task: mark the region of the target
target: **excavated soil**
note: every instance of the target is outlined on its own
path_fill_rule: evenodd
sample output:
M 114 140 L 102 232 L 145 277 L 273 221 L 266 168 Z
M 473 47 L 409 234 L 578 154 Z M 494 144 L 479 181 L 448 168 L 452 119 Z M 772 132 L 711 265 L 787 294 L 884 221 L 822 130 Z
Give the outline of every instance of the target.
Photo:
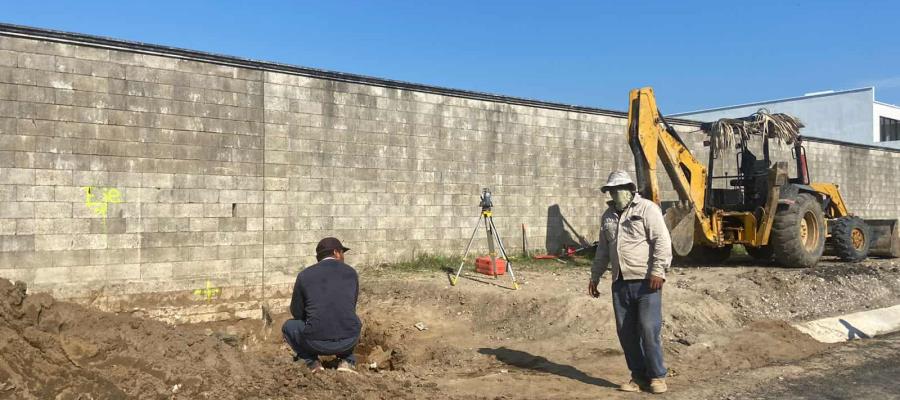
M 628 397 L 614 388 L 629 376 L 615 334 L 608 288 L 604 282 L 599 300 L 585 295 L 588 272 L 584 267 L 565 266 L 552 262 L 529 265 L 518 271 L 525 281 L 519 291 L 504 290 L 505 279 L 463 279 L 452 288 L 439 272 L 399 273 L 361 270 L 360 314 L 365 326 L 359 348 L 359 375 L 344 374 L 331 369 L 313 376 L 292 360 L 279 332 L 287 313 L 278 314 L 273 325 L 266 328 L 260 320 L 226 321 L 175 326 L 126 314 L 104 313 L 39 294 L 27 295 L 25 286 L 0 280 L 0 399 L 199 399 L 293 399 L 484 398 L 488 399 Z M 900 303 L 900 262 L 883 260 L 854 264 L 826 262 L 810 270 L 784 269 L 749 264 L 743 259 L 724 266 L 680 268 L 671 271 L 664 294 L 664 344 L 670 372 L 670 390 L 688 398 L 698 382 L 719 382 L 727 375 L 808 359 L 830 348 L 793 329 L 787 322 Z

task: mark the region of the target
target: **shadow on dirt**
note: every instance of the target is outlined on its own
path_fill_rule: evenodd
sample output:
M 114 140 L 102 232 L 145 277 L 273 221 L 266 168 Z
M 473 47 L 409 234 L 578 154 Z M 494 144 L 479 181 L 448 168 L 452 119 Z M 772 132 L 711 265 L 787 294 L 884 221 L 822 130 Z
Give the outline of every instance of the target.
M 555 363 L 541 356 L 536 356 L 524 351 L 510 349 L 505 347 L 498 348 L 481 348 L 477 351 L 482 354 L 494 356 L 498 360 L 509 365 L 520 368 L 553 374 L 582 382 L 588 384 L 598 386 L 614 388 L 619 386 L 607 380 L 601 378 L 593 377 L 572 366 Z

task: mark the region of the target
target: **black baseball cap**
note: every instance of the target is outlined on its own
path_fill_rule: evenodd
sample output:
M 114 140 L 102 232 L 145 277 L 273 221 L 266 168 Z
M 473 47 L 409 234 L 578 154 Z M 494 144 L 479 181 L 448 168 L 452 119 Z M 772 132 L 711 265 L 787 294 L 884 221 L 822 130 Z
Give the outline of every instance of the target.
M 333 250 L 340 250 L 343 252 L 349 251 L 350 249 L 343 246 L 341 242 L 337 238 L 331 237 L 328 237 L 321 239 L 316 247 L 316 256 L 327 256 L 331 254 Z

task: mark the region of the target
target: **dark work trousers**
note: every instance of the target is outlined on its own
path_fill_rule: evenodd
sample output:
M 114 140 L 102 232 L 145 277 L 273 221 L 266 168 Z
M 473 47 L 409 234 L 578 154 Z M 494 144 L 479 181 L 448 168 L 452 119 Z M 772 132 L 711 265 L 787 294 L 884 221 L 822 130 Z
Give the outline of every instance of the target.
M 358 342 L 359 338 L 355 337 L 332 340 L 311 340 L 304 337 L 305 321 L 289 319 L 284 324 L 282 330 L 285 341 L 286 341 L 296 354 L 295 360 L 304 360 L 309 367 L 317 360 L 319 355 L 334 355 L 341 359 L 349 362 L 355 365 L 356 361 L 353 351 Z
M 650 289 L 648 280 L 616 280 L 611 287 L 618 337 L 633 379 L 643 380 L 655 378 L 665 378 L 667 371 L 664 365 L 662 345 L 660 335 L 662 322 L 661 309 L 661 290 L 654 290 Z

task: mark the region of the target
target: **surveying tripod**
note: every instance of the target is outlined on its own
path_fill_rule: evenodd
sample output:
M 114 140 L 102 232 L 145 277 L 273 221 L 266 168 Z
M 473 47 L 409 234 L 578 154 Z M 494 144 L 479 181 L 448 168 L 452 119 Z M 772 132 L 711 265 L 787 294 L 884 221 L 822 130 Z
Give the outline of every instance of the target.
M 481 196 L 481 200 L 479 205 L 482 210 L 480 215 L 476 221 L 475 227 L 466 248 L 460 264 L 455 274 L 450 279 L 453 286 L 457 284 L 459 277 L 476 234 L 483 220 L 486 229 L 489 252 L 491 271 L 495 279 L 497 270 L 496 261 L 495 240 L 503 258 L 506 262 L 506 267 L 512 279 L 513 289 L 517 290 L 519 287 L 514 274 L 510 260 L 492 219 L 492 198 L 491 193 L 487 188 L 483 188 Z

